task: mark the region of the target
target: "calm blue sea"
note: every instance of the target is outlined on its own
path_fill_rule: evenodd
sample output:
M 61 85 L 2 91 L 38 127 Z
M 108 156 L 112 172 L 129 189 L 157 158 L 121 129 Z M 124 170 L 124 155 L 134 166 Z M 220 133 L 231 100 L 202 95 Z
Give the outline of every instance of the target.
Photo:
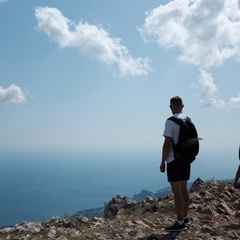
M 166 174 L 159 173 L 159 164 L 161 157 L 161 149 L 156 150 L 125 150 L 119 151 L 101 150 L 90 150 L 75 152 L 38 152 L 34 151 L 16 152 L 0 152 L 0 226 L 7 226 L 26 221 L 45 221 L 56 215 L 61 216 L 70 215 L 75 213 L 80 210 L 101 207 L 113 197 L 118 194 L 125 195 L 130 197 L 144 189 L 154 192 L 158 190 L 169 186 L 166 179 Z M 229 169 L 224 166 L 219 166 L 213 161 L 206 169 L 206 162 L 198 160 L 193 168 L 192 178 L 193 182 L 198 176 L 204 180 L 221 176 L 224 178 L 233 177 L 235 167 Z
M 80 210 L 92 208 L 101 207 L 113 197 L 118 194 L 125 195 L 130 197 L 144 189 L 155 191 L 163 186 L 166 187 L 167 183 L 164 175 L 159 174 L 158 168 L 160 153 L 157 151 L 105 151 L 88 150 L 90 151 L 68 152 L 1 152 L 0 159 L 0 226 L 6 226 L 15 224 L 24 221 L 34 221 L 47 220 L 55 215 L 61 216 L 73 214 Z

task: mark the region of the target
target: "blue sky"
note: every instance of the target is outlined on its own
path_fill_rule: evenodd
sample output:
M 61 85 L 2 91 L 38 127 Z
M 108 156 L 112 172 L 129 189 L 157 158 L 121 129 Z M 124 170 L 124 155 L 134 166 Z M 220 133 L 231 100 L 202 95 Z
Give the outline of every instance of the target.
M 162 135 L 165 119 L 170 116 L 169 99 L 176 94 L 183 98 L 185 106 L 184 112 L 192 118 L 198 128 L 199 134 L 203 139 L 201 149 L 206 156 L 208 151 L 221 150 L 231 152 L 230 159 L 235 158 L 239 144 L 240 92 L 239 78 L 240 74 L 240 10 L 238 1 L 180 0 L 169 1 L 127 0 L 90 0 L 86 1 L 72 0 L 53 1 L 39 0 L 18 1 L 10 0 L 0 0 L 0 29 L 1 33 L 0 44 L 0 105 L 1 125 L 0 150 L 34 149 L 39 150 L 49 149 L 118 148 L 157 148 L 161 151 L 163 139 Z

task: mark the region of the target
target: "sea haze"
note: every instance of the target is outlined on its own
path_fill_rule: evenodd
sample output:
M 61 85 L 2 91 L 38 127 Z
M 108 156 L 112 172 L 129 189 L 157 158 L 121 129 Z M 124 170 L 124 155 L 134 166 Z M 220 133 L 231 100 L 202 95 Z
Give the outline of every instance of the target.
M 144 189 L 155 191 L 160 188 L 168 186 L 165 175 L 160 174 L 158 168 L 159 164 L 160 152 L 156 150 L 134 150 L 130 151 L 92 150 L 88 151 L 70 152 L 1 152 L 0 169 L 0 185 L 1 189 L 0 202 L 0 226 L 6 226 L 15 224 L 24 221 L 34 221 L 47 220 L 55 215 L 61 216 L 70 215 L 80 210 L 92 208 L 101 207 L 113 197 L 118 194 L 125 195 L 130 197 Z
M 154 192 L 169 186 L 166 175 L 159 172 L 159 165 L 161 158 L 161 148 L 149 150 L 139 149 L 128 150 L 124 149 L 120 150 L 84 150 L 76 152 L 71 151 L 39 152 L 28 151 L 22 152 L 0 152 L 0 187 L 1 191 L 0 198 L 0 226 L 7 226 L 26 221 L 45 221 L 56 215 L 60 217 L 73 214 L 79 211 L 92 208 L 103 207 L 105 203 L 118 194 L 130 197 L 139 192 L 143 189 Z M 192 165 L 191 182 L 199 177 L 205 181 L 213 178 L 218 179 L 232 179 L 237 169 L 239 162 L 234 151 L 208 151 L 205 153 L 204 148 L 196 160 Z

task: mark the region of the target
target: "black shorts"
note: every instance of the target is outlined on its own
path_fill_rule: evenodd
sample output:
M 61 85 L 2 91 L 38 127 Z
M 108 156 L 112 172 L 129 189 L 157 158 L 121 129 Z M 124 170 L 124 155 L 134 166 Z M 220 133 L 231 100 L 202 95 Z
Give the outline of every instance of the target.
M 192 164 L 184 162 L 178 159 L 176 159 L 167 164 L 167 172 L 168 182 L 175 182 L 184 180 L 188 180 L 190 179 L 190 175 L 191 165 Z

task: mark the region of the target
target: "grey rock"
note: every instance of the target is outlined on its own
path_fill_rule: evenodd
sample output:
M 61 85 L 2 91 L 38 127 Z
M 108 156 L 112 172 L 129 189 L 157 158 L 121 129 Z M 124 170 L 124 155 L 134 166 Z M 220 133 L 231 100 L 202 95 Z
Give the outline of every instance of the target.
M 117 195 L 117 196 L 112 198 L 108 204 L 106 206 L 104 210 L 104 217 L 107 218 L 111 218 L 123 211 L 125 209 L 130 208 L 138 204 L 137 203 L 137 202 L 125 196 Z

